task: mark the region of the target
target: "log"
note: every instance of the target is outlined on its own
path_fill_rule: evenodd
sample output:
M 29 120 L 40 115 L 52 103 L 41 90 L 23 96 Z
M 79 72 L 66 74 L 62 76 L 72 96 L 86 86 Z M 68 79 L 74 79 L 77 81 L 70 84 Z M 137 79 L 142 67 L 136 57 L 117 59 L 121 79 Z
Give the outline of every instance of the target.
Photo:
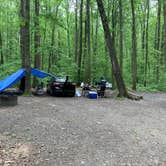
M 128 98 L 134 100 L 139 100 L 143 99 L 143 96 L 139 94 L 137 93 L 139 92 L 133 91 L 135 90 L 128 89 Z

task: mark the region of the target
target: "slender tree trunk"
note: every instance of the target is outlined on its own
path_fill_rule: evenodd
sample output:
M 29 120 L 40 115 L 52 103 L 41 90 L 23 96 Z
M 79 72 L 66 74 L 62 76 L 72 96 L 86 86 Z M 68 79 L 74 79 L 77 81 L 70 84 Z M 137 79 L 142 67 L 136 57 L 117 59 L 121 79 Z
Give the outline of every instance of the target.
M 116 81 L 119 92 L 119 96 L 126 96 L 124 97 L 128 96 L 124 81 L 123 82 L 123 78 L 121 72 L 116 55 L 116 52 L 114 44 L 111 36 L 110 33 L 109 27 L 106 15 L 103 4 L 102 0 L 95 0 L 97 1 L 98 9 L 100 13 L 101 18 L 104 31 L 105 37 L 105 38 L 109 52 L 110 58 L 112 63 L 112 67 L 113 71 Z
M 119 28 L 120 32 L 119 41 L 120 57 L 120 67 L 122 75 L 123 75 L 123 13 L 122 0 L 119 0 Z
M 4 60 L 2 48 L 3 45 L 2 40 L 2 34 L 0 30 L 0 65 L 4 64 Z
M 157 51 L 160 51 L 160 38 L 161 24 L 161 0 L 158 0 L 158 6 L 157 21 L 157 33 L 156 46 L 155 47 Z M 156 81 L 158 84 L 159 78 L 159 74 L 160 60 L 160 54 L 158 52 L 156 53 L 157 57 L 156 72 Z
M 87 50 L 87 61 L 86 65 L 87 63 L 86 67 L 87 65 L 86 72 L 86 80 L 90 85 L 91 81 L 91 55 L 90 40 L 90 0 L 87 0 L 86 9 L 87 20 L 86 25 L 87 43 L 86 41 L 87 47 L 86 46 Z
M 83 4 L 83 0 L 81 0 L 80 7 L 80 21 L 79 19 L 80 23 L 80 28 L 79 41 L 80 39 L 79 44 L 79 48 L 78 63 L 78 68 L 77 72 L 78 78 L 78 82 L 77 80 L 78 86 L 80 84 L 81 80 L 81 69 L 82 55 L 82 18 Z
M 98 53 L 98 35 L 99 23 L 98 10 L 97 12 L 96 25 L 95 30 L 95 34 L 94 45 L 93 49 L 94 48 L 93 52 L 94 54 L 94 63 L 95 65 L 94 66 L 96 71 L 96 65 Z
M 67 30 L 67 54 L 70 58 L 70 29 L 69 16 L 70 12 L 69 11 L 69 0 L 67 0 L 66 5 L 66 16 Z
M 76 2 L 75 6 L 76 4 L 75 9 L 75 44 L 74 42 L 75 48 L 75 59 L 74 57 L 75 63 L 76 63 L 78 59 L 78 0 L 76 0 Z
M 95 59 L 96 59 L 98 52 L 97 54 L 98 50 L 98 35 L 99 23 L 98 10 L 97 12 L 96 24 L 95 31 L 95 36 L 94 47 L 94 51 Z
M 141 33 L 140 37 L 142 38 L 140 38 L 141 44 L 141 57 L 142 55 L 141 59 L 142 58 L 140 62 L 139 60 L 139 66 L 141 74 L 142 73 L 144 73 L 142 78 L 141 76 L 141 80 L 138 80 L 144 83 L 145 77 L 145 64 L 144 65 L 145 59 L 145 36 L 146 20 L 146 8 L 147 4 L 146 6 L 147 3 L 145 1 L 141 1 L 141 3 L 139 7 L 138 8 L 138 12 L 139 12 L 138 14 L 142 16 L 140 17 L 138 17 L 139 22 L 138 25 L 140 24 L 139 28 L 140 28 Z
M 115 41 L 116 35 L 115 37 L 116 27 L 116 11 L 115 0 L 113 0 L 112 5 L 112 18 L 111 16 L 112 24 L 112 39 L 115 47 Z M 113 67 L 112 69 L 112 89 L 115 89 L 115 80 L 113 71 Z M 108 12 L 109 14 L 109 11 Z M 115 48 L 116 50 L 116 47 Z
M 53 23 L 52 31 L 51 36 L 51 50 L 49 51 L 48 64 L 48 72 L 50 72 L 52 64 L 53 60 L 52 62 L 53 56 L 53 51 L 54 53 L 53 49 L 55 41 L 55 23 Z
M 87 65 L 86 61 L 87 63 L 87 15 L 85 20 L 84 27 L 84 36 L 83 40 L 84 40 L 83 46 L 83 50 L 82 61 L 82 67 L 83 69 L 87 68 L 85 66 Z
M 55 64 L 57 60 L 57 58 L 54 52 L 55 40 L 55 27 L 56 23 L 55 20 L 53 20 L 52 25 L 51 40 L 51 50 L 49 51 L 48 66 L 48 72 L 50 72 L 52 65 L 53 64 Z M 55 17 L 56 18 L 57 18 L 59 7 L 60 3 L 59 3 L 56 8 Z
M 46 41 L 46 37 L 47 27 L 46 19 L 44 22 L 44 26 L 43 39 L 42 41 L 45 45 Z M 45 56 L 43 52 L 41 55 L 41 68 L 43 71 L 44 67 Z M 47 9 L 47 8 L 46 7 L 46 9 Z
M 166 68 L 166 1 L 164 1 L 163 9 L 164 19 L 164 60 L 165 70 Z
M 146 27 L 145 23 L 145 19 L 143 19 L 142 28 L 141 27 L 142 31 L 142 40 L 141 38 L 142 42 L 142 55 L 144 61 L 145 55 L 145 27 L 146 29 L 145 25 Z
M 34 37 L 34 55 L 35 53 L 34 57 L 35 57 L 34 63 L 34 67 L 40 69 L 40 63 L 41 59 L 39 51 L 40 43 L 40 37 L 39 22 L 39 5 L 40 7 L 39 2 L 39 0 L 35 0 L 35 11 L 34 26 L 35 30 Z M 33 87 L 35 87 L 37 83 L 37 81 L 36 77 L 34 77 L 33 82 Z
M 35 0 L 35 16 L 34 25 L 35 29 L 34 38 L 34 45 L 35 59 L 35 65 L 34 63 L 35 68 L 39 68 L 40 70 L 40 55 L 39 51 L 40 43 L 40 37 L 39 22 L 39 5 L 40 7 L 39 2 L 39 0 Z
M 145 17 L 147 16 L 143 15 L 142 19 L 140 19 L 141 31 L 141 47 L 142 51 L 141 49 L 142 53 L 142 57 L 144 61 L 145 55 L 145 34 L 146 22 L 146 18 Z M 146 13 L 146 9 L 144 1 L 143 2 L 141 5 L 141 10 L 140 8 L 141 12 L 140 10 L 141 14 L 144 13 Z
M 58 31 L 58 47 L 60 50 L 61 46 L 61 33 L 62 32 Z
M 137 76 L 137 45 L 136 30 L 135 17 L 135 13 L 134 0 L 131 0 L 132 17 L 132 89 L 135 90 L 136 90 Z
M 150 3 L 149 5 L 149 0 L 147 0 L 147 11 L 146 26 L 146 43 L 145 48 L 146 46 L 145 60 L 145 68 L 144 66 L 145 70 L 144 81 L 144 85 L 146 88 L 147 82 L 147 75 L 148 61 L 149 47 L 149 40 L 148 42 L 149 38 L 149 7 Z
M 155 62 L 152 64 L 154 65 L 153 70 L 153 75 L 156 80 L 156 73 L 157 69 L 156 71 L 157 61 L 157 54 L 156 56 L 157 52 L 156 54 L 157 47 L 156 49 L 157 45 L 157 32 L 158 26 L 157 28 L 157 24 L 156 22 L 155 28 L 154 41 L 154 47 L 155 53 L 154 51 Z
M 24 42 L 24 29 L 25 29 L 22 24 L 21 22 L 20 27 L 20 49 L 21 53 L 22 67 L 25 68 L 25 60 L 24 45 L 25 45 Z M 24 9 L 25 11 L 24 6 L 24 2 L 25 4 L 24 0 L 21 0 L 20 3 L 20 19 L 22 23 L 24 20 Z
M 9 36 L 9 29 L 7 25 L 6 32 L 6 46 L 7 50 L 9 50 L 9 40 L 10 36 L 9 38 L 10 34 Z M 5 61 L 6 59 L 7 63 L 10 58 L 10 55 L 9 51 L 6 52 Z M 8 18 L 9 14 L 9 13 L 7 10 L 6 14 L 8 14 L 6 16 L 8 25 L 9 23 L 10 25 L 9 21 L 9 16 Z
M 45 18 L 44 23 L 44 29 L 42 37 L 43 38 L 42 42 L 45 46 L 46 44 L 47 30 L 48 28 L 47 29 L 48 24 L 47 26 L 47 21 Z M 41 58 L 41 69 L 44 70 L 44 66 L 45 62 L 44 64 L 45 60 L 45 55 L 46 54 L 42 53 Z M 46 9 L 44 13 L 46 15 L 48 12 L 48 5 L 46 0 L 45 9 Z
M 94 50 L 95 44 L 95 20 L 97 20 L 97 18 L 94 19 L 93 7 L 94 6 L 90 5 L 90 23 L 91 21 L 90 30 L 91 28 L 90 33 L 91 47 L 91 52 L 90 53 L 91 55 L 91 83 L 95 82 L 94 81 L 95 75 L 94 77 L 94 72 L 93 73 L 92 71 L 94 71 L 95 65 L 94 64 L 94 56 L 95 56 L 94 52 L 95 48 Z
M 12 39 L 13 35 L 13 28 L 10 28 L 9 33 L 8 47 L 9 59 L 11 59 L 13 55 L 13 49 L 12 51 L 13 47 L 13 37 Z M 9 18 L 9 23 L 11 27 L 15 26 L 13 24 L 13 16 L 10 15 Z
M 21 0 L 21 11 L 20 9 L 21 19 L 26 23 L 22 24 L 21 23 L 21 28 L 20 33 L 21 37 L 20 42 L 22 43 L 20 43 L 22 59 L 22 64 L 26 71 L 25 84 L 25 93 L 30 93 L 31 84 L 30 83 L 30 34 L 29 30 L 30 18 L 30 1 L 28 0 Z
M 91 43 L 91 46 L 92 50 L 91 54 L 93 54 L 94 46 L 94 36 L 95 38 L 94 29 L 94 23 L 95 21 L 94 20 L 93 7 L 94 6 L 90 5 L 90 31 L 91 37 L 90 35 L 92 45 Z M 96 18 L 96 20 L 97 20 L 97 19 Z

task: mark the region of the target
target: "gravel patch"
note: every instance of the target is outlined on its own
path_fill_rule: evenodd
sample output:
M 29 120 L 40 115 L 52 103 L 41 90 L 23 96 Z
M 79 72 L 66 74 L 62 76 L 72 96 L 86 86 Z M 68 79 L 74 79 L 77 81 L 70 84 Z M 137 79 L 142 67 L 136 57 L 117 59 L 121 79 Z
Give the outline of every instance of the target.
M 80 97 L 82 98 L 44 97 L 18 97 L 18 105 L 13 107 L 4 107 L 0 108 L 0 166 L 85 166 L 166 166 L 166 132 L 165 128 L 166 124 L 166 93 L 143 93 L 144 100 L 138 101 L 134 101 L 126 99 L 115 99 L 101 98 L 96 100 Z

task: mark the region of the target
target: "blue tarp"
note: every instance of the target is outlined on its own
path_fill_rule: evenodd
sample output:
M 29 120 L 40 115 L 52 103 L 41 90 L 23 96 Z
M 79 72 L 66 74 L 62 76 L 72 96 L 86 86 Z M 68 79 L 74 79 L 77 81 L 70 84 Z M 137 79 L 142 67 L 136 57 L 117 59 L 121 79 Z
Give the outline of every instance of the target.
M 42 78 L 48 77 L 55 78 L 55 76 L 49 73 L 47 73 L 43 71 L 33 68 L 32 67 L 30 71 L 31 73 L 31 74 L 37 77 Z
M 19 70 L 13 74 L 6 78 L 0 81 L 0 92 L 2 92 L 6 89 L 17 83 L 20 79 L 21 80 L 22 77 L 25 76 L 25 69 L 21 69 Z
M 8 77 L 0 81 L 0 93 L 4 91 L 6 89 L 10 87 L 15 84 L 22 79 L 23 76 L 25 76 L 25 69 L 21 69 L 19 70 Z M 37 77 L 41 78 L 50 77 L 55 78 L 55 76 L 49 73 L 47 73 L 43 71 L 41 71 L 37 69 L 31 68 L 30 70 L 31 74 Z

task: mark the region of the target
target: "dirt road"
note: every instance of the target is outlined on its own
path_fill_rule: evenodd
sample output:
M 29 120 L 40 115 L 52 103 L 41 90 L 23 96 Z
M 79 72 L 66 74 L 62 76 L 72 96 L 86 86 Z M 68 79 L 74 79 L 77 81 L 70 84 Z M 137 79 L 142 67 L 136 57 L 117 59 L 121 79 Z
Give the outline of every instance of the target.
M 95 100 L 84 98 L 67 98 L 45 97 L 19 97 L 18 105 L 14 107 L 6 107 L 0 108 L 0 166 L 74 166 L 166 166 L 166 94 L 162 93 L 150 94 L 144 94 L 144 100 L 138 101 L 133 101 L 126 99 L 99 99 Z

